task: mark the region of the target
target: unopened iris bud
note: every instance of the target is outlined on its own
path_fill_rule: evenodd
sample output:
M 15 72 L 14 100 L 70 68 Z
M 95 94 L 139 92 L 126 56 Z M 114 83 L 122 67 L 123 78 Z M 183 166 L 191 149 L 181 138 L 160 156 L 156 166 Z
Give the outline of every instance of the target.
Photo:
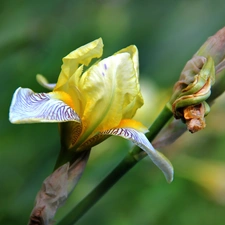
M 225 69 L 225 27 L 224 27 L 206 41 L 197 52 L 192 59 L 188 61 L 184 68 L 182 72 L 179 80 L 174 86 L 174 91 L 172 97 L 167 105 L 173 113 L 176 119 L 180 119 L 185 122 L 189 131 L 193 133 L 205 128 L 205 116 L 210 112 L 210 108 L 206 101 L 209 97 L 211 93 L 211 87 L 215 82 L 215 75 Z
M 195 56 L 189 61 L 188 61 L 181 74 L 179 81 L 175 84 L 174 88 L 174 92 L 171 99 L 169 103 L 174 115 L 175 119 L 182 119 L 187 125 L 188 130 L 193 133 L 202 129 L 206 126 L 204 117 L 208 114 L 210 109 L 207 103 L 205 102 L 211 93 L 211 86 L 215 81 L 215 68 L 213 59 L 209 56 L 207 59 L 203 57 Z

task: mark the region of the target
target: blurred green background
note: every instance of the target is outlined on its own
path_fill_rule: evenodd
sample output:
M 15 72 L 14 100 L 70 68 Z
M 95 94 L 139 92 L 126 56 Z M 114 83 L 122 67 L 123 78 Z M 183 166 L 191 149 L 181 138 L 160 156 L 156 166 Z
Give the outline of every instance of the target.
M 52 171 L 59 149 L 59 136 L 56 124 L 11 125 L 8 120 L 8 113 L 12 95 L 16 88 L 20 86 L 30 88 L 37 92 L 46 91 L 38 85 L 35 79 L 35 74 L 40 73 L 46 76 L 50 82 L 56 82 L 60 69 L 62 57 L 78 47 L 102 36 L 105 45 L 104 56 L 108 56 L 122 48 L 132 44 L 137 45 L 140 55 L 140 63 L 141 81 L 145 98 L 145 105 L 139 113 L 143 123 L 150 125 L 152 121 L 169 97 L 170 92 L 184 65 L 192 56 L 206 39 L 225 25 L 225 1 L 193 0 L 188 1 L 178 0 L 174 1 L 144 0 L 76 0 L 72 1 L 60 0 L 40 1 L 29 0 L 8 1 L 4 0 L 0 4 L 0 70 L 1 74 L 0 147 L 0 225 L 26 225 L 33 206 L 35 197 L 43 181 Z M 76 224 L 80 225 L 95 224 L 120 225 L 170 225 L 199 225 L 224 224 L 225 218 L 225 150 L 225 125 L 224 118 L 225 100 L 222 96 L 216 103 L 207 119 L 207 128 L 196 134 L 185 134 L 175 143 L 165 149 L 165 154 L 171 159 L 175 169 L 175 178 L 172 184 L 167 184 L 161 172 L 146 158 L 135 167 L 124 177 Z M 122 158 L 127 152 L 131 145 L 128 141 L 115 138 L 111 138 L 94 148 L 83 177 L 65 206 L 59 210 L 55 220 L 60 219 L 63 215 L 95 186 Z

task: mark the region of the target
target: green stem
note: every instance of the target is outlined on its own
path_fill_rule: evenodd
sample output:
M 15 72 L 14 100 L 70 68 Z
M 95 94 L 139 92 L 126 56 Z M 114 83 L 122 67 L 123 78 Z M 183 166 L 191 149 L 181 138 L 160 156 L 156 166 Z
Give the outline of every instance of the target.
M 62 219 L 57 225 L 71 225 L 78 221 L 104 194 L 124 175 L 132 168 L 135 166 L 138 161 L 139 161 L 146 156 L 142 154 L 142 157 L 137 156 L 142 150 L 136 146 L 114 169 L 111 173 L 108 174 L 91 192 Z M 147 136 L 150 141 L 152 141 L 164 126 L 172 117 L 172 113 L 166 105 L 150 128 L 150 132 Z
M 161 112 L 153 123 L 150 128 L 150 134 L 149 132 L 146 136 L 148 137 L 149 141 L 153 141 L 153 140 L 157 135 L 160 131 L 165 125 L 172 117 L 172 115 L 173 115 L 171 111 L 168 107 L 168 104 L 166 104 Z
M 73 153 L 74 152 L 66 152 L 61 149 L 58 156 L 54 169 L 55 170 L 64 164 L 70 161 L 71 159 L 71 157 Z
M 78 221 L 101 197 L 127 172 L 138 162 L 133 156 L 129 154 L 125 157 L 115 169 L 97 186 L 77 205 L 56 225 L 71 225 Z

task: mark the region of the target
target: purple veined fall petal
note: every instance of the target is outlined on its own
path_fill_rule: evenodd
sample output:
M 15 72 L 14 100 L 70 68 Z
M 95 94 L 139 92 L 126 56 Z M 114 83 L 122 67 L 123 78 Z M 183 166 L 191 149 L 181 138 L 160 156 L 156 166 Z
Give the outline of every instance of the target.
M 53 92 L 49 93 L 34 93 L 31 89 L 25 88 L 18 88 L 15 92 L 13 96 L 12 102 L 10 108 L 9 119 L 11 123 L 18 123 L 16 124 L 25 123 L 51 122 L 61 122 L 74 121 L 80 123 L 80 119 L 72 107 L 65 103 L 65 102 L 69 101 L 66 94 L 62 93 Z M 66 101 L 60 100 L 65 99 Z
M 118 136 L 129 140 L 146 152 L 156 166 L 160 167 L 159 168 L 164 174 L 166 178 L 169 183 L 172 182 L 173 178 L 173 167 L 169 160 L 161 153 L 159 151 L 155 150 L 143 132 L 147 132 L 149 130 L 143 126 L 140 122 L 132 120 L 123 120 L 119 126 L 119 127 L 107 130 L 100 132 L 91 138 L 81 145 L 80 148 L 82 150 L 90 148 L 90 146 L 92 146 L 96 145 L 101 142 L 109 136 L 113 135 L 114 136 Z
M 173 167 L 169 160 L 161 153 L 158 151 L 154 149 L 154 148 L 143 133 L 131 128 L 114 128 L 116 129 L 111 129 L 103 132 L 100 134 L 104 135 L 108 135 L 119 136 L 123 138 L 127 139 L 131 141 L 136 145 L 146 152 L 153 162 L 164 174 L 166 178 L 166 179 L 169 183 L 172 182 L 173 178 Z

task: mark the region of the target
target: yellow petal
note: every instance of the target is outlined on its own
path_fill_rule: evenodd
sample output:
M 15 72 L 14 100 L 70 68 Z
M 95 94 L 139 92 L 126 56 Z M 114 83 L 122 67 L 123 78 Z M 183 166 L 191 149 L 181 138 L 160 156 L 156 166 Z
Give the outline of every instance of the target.
M 81 76 L 79 83 L 79 89 L 83 95 L 83 97 L 85 104 L 85 110 L 83 114 L 82 121 L 84 126 L 85 132 L 84 139 L 88 137 L 94 130 L 101 131 L 109 129 L 117 126 L 124 117 L 124 114 L 127 114 L 127 108 L 130 104 L 134 107 L 133 112 L 141 105 L 134 105 L 133 100 L 135 103 L 139 91 L 136 70 L 135 70 L 133 62 L 129 53 L 124 52 L 114 55 L 103 60 L 93 66 Z
M 144 103 L 143 98 L 140 91 L 139 78 L 139 63 L 138 50 L 136 46 L 133 45 L 129 46 L 128 47 L 121 50 L 114 54 L 124 53 L 122 52 L 127 52 L 129 53 L 131 58 L 133 62 L 133 63 L 136 73 L 135 72 L 136 78 L 136 87 L 138 91 L 138 93 L 134 100 L 124 108 L 124 111 L 123 118 L 132 118 L 135 114 L 138 108 L 140 108 L 143 104 Z
M 69 96 L 65 93 L 53 92 L 47 94 L 45 93 L 34 93 L 31 89 L 25 88 L 18 88 L 15 92 L 13 96 L 12 102 L 10 108 L 9 118 L 10 122 L 15 123 L 27 123 L 50 122 L 62 122 L 73 121 L 81 123 L 79 117 L 70 105 L 71 105 L 71 101 Z
M 98 39 L 87 44 L 75 50 L 63 58 L 63 64 L 61 68 L 62 69 L 58 79 L 57 86 L 56 84 L 55 90 L 56 90 L 61 86 L 66 83 L 68 79 L 72 76 L 79 66 L 81 64 L 88 66 L 90 62 L 93 58 L 97 58 L 101 57 L 103 50 L 103 43 L 101 38 Z
M 122 49 L 119 51 L 115 53 L 115 55 L 118 54 L 126 52 L 129 53 L 133 62 L 135 70 L 136 70 L 136 74 L 139 78 L 139 64 L 138 51 L 137 47 L 134 45 L 132 45 L 127 47 L 123 49 Z
M 75 111 L 76 111 L 78 115 L 82 115 L 84 102 L 84 99 L 82 94 L 78 87 L 79 80 L 81 75 L 83 71 L 83 66 L 80 66 L 73 75 L 69 78 L 65 84 L 58 88 L 56 89 L 55 87 L 54 92 L 60 91 L 58 92 L 62 93 L 61 92 L 67 93 L 68 97 L 69 95 L 73 103 L 73 107 Z

